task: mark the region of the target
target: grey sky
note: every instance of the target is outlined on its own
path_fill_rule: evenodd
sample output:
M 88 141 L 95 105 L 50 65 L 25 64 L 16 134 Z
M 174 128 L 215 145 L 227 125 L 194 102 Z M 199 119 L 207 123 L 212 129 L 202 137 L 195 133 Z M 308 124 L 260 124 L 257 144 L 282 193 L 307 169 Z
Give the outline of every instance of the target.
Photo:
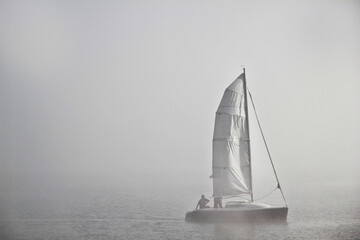
M 312 179 L 319 181 L 333 180 L 357 181 L 360 169 L 360 107 L 360 1 L 333 1 L 181 1 L 44 1 L 34 2 L 0 1 L 0 172 L 3 182 L 10 183 L 20 177 L 49 179 L 79 176 L 157 182 L 179 183 L 194 180 L 208 183 L 211 172 L 211 145 L 215 112 L 224 90 L 242 71 L 241 65 L 246 65 L 248 82 L 280 177 L 287 180 Z M 254 157 L 267 157 L 254 124 L 250 128 L 253 136 L 252 147 Z

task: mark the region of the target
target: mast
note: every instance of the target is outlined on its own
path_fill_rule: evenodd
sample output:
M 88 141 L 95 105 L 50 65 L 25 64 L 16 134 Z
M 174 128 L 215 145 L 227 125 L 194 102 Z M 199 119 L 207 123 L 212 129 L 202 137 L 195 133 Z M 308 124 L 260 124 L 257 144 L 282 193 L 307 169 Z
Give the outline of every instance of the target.
M 244 108 L 246 117 L 245 122 L 246 120 L 246 130 L 248 134 L 248 138 L 249 156 L 249 164 L 250 182 L 250 186 L 251 202 L 253 202 L 253 194 L 252 181 L 252 177 L 251 160 L 251 156 L 250 143 L 250 139 L 249 122 L 248 108 L 247 95 L 247 90 L 246 79 L 245 68 L 243 68 L 244 80 L 244 85 L 243 83 L 244 91 Z

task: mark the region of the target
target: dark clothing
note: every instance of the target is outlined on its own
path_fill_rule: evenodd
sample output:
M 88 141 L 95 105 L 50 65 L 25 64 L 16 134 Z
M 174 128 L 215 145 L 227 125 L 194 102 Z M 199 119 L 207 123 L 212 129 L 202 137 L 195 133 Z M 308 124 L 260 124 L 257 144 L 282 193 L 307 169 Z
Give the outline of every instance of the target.
M 196 208 L 196 210 L 199 205 L 200 209 L 207 208 L 210 206 L 207 206 L 207 204 L 209 201 L 209 200 L 205 198 L 201 198 L 198 203 Z
M 214 198 L 214 208 L 222 208 L 223 207 L 222 204 L 222 198 L 221 197 L 218 197 Z

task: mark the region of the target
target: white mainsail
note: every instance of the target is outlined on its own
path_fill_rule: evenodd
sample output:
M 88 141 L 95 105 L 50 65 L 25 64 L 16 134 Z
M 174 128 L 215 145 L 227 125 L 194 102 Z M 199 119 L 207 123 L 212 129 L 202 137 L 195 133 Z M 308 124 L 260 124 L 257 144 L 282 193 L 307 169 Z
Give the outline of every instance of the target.
M 216 115 L 213 142 L 213 197 L 226 196 L 230 196 L 244 194 L 251 194 L 252 191 L 251 186 L 250 149 L 248 126 L 247 125 L 245 103 L 245 77 L 242 73 L 225 91 L 217 111 Z

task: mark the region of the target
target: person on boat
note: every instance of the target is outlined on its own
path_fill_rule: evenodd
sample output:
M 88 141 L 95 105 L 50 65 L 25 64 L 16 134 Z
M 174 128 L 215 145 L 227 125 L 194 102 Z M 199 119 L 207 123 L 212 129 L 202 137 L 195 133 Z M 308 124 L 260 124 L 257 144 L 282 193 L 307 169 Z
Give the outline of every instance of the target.
M 223 207 L 222 204 L 222 197 L 214 197 L 214 208 L 222 208 Z
M 199 200 L 197 205 L 196 208 L 197 210 L 199 206 L 200 209 L 206 208 L 208 208 L 210 207 L 206 205 L 211 201 L 207 199 L 206 200 L 205 195 L 201 195 L 201 199 Z

